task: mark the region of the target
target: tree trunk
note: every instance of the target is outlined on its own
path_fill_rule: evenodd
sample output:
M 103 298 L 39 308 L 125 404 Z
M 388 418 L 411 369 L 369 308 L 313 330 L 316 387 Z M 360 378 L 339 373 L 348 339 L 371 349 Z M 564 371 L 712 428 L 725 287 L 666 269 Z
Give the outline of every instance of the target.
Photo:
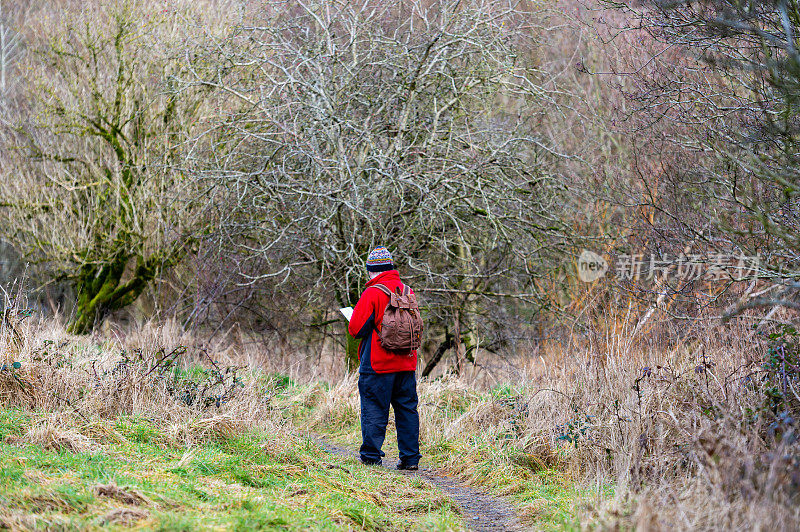
M 359 340 L 350 335 L 346 323 L 345 328 L 346 341 L 345 346 L 346 350 L 345 355 L 346 368 L 349 373 L 357 372 L 359 365 L 358 352 Z
M 422 372 L 422 377 L 428 377 L 433 370 L 440 361 L 446 351 L 453 347 L 454 343 L 454 336 L 447 331 L 445 334 L 445 339 L 438 347 L 431 359 L 426 364 Z
M 105 305 L 112 296 L 119 285 L 127 260 L 121 258 L 101 266 L 93 265 L 86 265 L 81 268 L 81 274 L 74 284 L 74 288 L 78 296 L 74 317 L 67 329 L 71 334 L 88 334 L 93 328 Z
M 462 308 L 463 312 L 459 312 L 459 359 L 458 363 L 460 372 L 460 365 L 463 358 L 471 363 L 475 362 L 474 356 L 478 346 L 477 325 L 476 319 L 477 313 L 477 299 L 471 292 L 475 290 L 475 283 L 472 274 L 471 267 L 474 261 L 471 246 L 464 242 L 458 247 L 458 253 L 464 277 L 463 289 L 467 292 Z
M 75 315 L 67 329 L 71 334 L 87 334 L 91 332 L 97 321 L 109 312 L 123 308 L 133 303 L 151 280 L 155 277 L 159 269 L 156 258 L 144 261 L 141 257 L 137 257 L 137 265 L 130 280 L 124 283 L 121 281 L 130 257 L 123 257 L 102 265 L 87 265 L 82 267 L 80 275 L 74 284 L 78 298 Z

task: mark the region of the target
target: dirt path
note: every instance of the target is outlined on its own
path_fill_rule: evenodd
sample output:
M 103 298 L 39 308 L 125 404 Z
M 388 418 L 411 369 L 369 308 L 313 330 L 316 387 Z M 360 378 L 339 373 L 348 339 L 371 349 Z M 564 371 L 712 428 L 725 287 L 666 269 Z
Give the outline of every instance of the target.
M 384 468 L 394 473 L 418 477 L 437 487 L 455 501 L 464 517 L 466 526 L 472 530 L 482 532 L 516 531 L 529 530 L 520 521 L 511 505 L 507 501 L 467 487 L 455 479 L 439 475 L 430 469 L 422 468 L 417 472 L 399 471 L 393 468 L 397 458 L 388 455 L 383 459 Z M 358 458 L 357 452 L 347 448 L 339 446 L 314 435 L 306 435 L 329 453 L 348 458 Z

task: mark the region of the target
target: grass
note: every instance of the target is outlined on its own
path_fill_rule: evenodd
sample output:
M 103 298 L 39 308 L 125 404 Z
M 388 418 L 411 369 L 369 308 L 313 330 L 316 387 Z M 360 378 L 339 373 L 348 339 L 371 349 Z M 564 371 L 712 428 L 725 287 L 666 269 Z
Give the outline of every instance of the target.
M 192 360 L 161 373 L 150 368 L 173 348 L 150 349 L 119 372 L 119 359 L 111 347 L 68 343 L 57 350 L 47 340 L 38 347 L 33 341 L 16 378 L 6 379 L 8 406 L 0 412 L 0 477 L 6 480 L 0 488 L 0 522 L 11 528 L 85 528 L 138 526 L 169 531 L 202 528 L 300 530 L 463 530 L 463 521 L 452 501 L 428 483 L 362 466 L 357 460 L 331 456 L 300 435 L 308 427 L 355 449 L 360 437 L 358 396 L 353 375 L 334 385 L 320 380 L 305 384 L 280 373 L 263 373 L 251 369 L 241 372 L 240 392 L 221 408 L 186 404 L 174 383 L 202 383 L 209 373 Z M 517 448 L 515 401 L 520 401 L 520 391 L 512 386 L 482 393 L 454 382 L 421 383 L 423 428 L 422 449 L 429 466 L 516 503 L 522 517 L 541 530 L 578 527 L 577 503 L 593 493 L 564 471 L 562 462 Z M 21 382 L 35 405 L 12 401 Z M 387 451 L 396 451 L 394 424 L 387 433 Z M 86 371 L 100 359 L 104 372 Z M 70 398 L 70 402 L 52 402 L 55 395 Z
M 522 519 L 539 530 L 580 529 L 579 513 L 582 505 L 612 499 L 614 495 L 614 485 L 609 483 L 598 486 L 582 483 L 568 472 L 557 456 L 549 455 L 543 458 L 534 452 L 523 452 L 515 445 L 518 441 L 512 424 L 500 432 L 493 430 L 491 416 L 485 416 L 478 425 L 466 431 L 446 429 L 470 413 L 498 403 L 511 404 L 523 395 L 523 391 L 507 386 L 485 392 L 465 389 L 462 394 L 448 389 L 441 397 L 434 397 L 430 384 L 420 384 L 420 396 L 423 433 L 421 444 L 423 464 L 459 478 L 469 485 L 508 499 L 517 506 Z M 361 439 L 356 390 L 345 392 L 340 388 L 353 387 L 355 380 L 332 388 L 315 384 L 289 384 L 280 392 L 284 415 L 300 429 L 309 428 L 340 445 L 357 450 Z M 396 430 L 391 413 L 384 451 L 397 457 Z M 569 445 L 562 445 L 561 453 L 569 452 Z M 429 437 L 435 434 L 447 434 L 443 437 Z
M 264 359 L 257 347 L 205 344 L 184 333 L 152 325 L 119 340 L 67 337 L 55 323 L 41 322 L 27 327 L 22 345 L 0 345 L 3 362 L 20 361 L 20 365 L 0 372 L 0 523 L 15 530 L 137 525 L 172 530 L 199 528 L 454 530 L 463 526 L 449 499 L 428 485 L 326 454 L 300 435 L 309 429 L 354 449 L 359 443 L 357 376 L 326 379 L 318 373 L 281 375 L 281 366 Z M 659 342 L 634 344 L 611 336 L 603 357 L 581 348 L 548 348 L 540 366 L 531 366 L 514 384 L 481 391 L 464 379 L 450 376 L 419 382 L 423 463 L 467 484 L 510 499 L 527 522 L 537 529 L 607 528 L 612 529 L 763 529 L 778 522 L 777 529 L 796 530 L 800 524 L 798 476 L 800 439 L 796 438 L 800 407 L 795 359 L 800 347 L 789 340 L 777 346 L 740 333 L 723 337 L 705 333 L 703 339 L 662 348 Z M 187 344 L 186 352 L 170 366 L 160 365 L 181 341 Z M 389 424 L 387 452 L 394 451 L 395 429 Z M 221 372 L 206 351 L 225 361 Z M 136 355 L 121 364 L 121 351 Z
M 33 529 L 119 527 L 133 524 L 158 530 L 194 530 L 199 529 L 262 530 L 461 530 L 461 520 L 450 501 L 426 483 L 402 476 L 384 474 L 350 460 L 343 463 L 305 441 L 254 432 L 188 449 L 165 445 L 152 423 L 136 418 L 117 418 L 111 427 L 119 436 L 115 440 L 99 441 L 96 452 L 78 453 L 25 442 L 23 437 L 36 423 L 37 414 L 11 409 L 0 411 L 0 461 L 0 521 L 7 526 Z M 99 486 L 119 486 L 120 493 L 105 496 Z

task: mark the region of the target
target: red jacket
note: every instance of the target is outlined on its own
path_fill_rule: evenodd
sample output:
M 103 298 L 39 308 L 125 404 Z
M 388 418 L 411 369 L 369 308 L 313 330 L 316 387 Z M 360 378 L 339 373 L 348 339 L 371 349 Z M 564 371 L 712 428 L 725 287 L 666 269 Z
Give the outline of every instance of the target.
M 376 329 L 382 321 L 385 308 L 390 298 L 379 289 L 373 287 L 378 284 L 382 284 L 393 292 L 399 287 L 402 291 L 403 284 L 400 280 L 398 270 L 391 270 L 381 273 L 367 283 L 366 287 L 354 309 L 348 328 L 351 335 L 356 338 L 361 339 L 358 350 L 360 363 L 359 373 L 388 373 L 404 371 L 415 371 L 417 364 L 417 351 L 413 352 L 411 356 L 397 355 L 382 349 Z

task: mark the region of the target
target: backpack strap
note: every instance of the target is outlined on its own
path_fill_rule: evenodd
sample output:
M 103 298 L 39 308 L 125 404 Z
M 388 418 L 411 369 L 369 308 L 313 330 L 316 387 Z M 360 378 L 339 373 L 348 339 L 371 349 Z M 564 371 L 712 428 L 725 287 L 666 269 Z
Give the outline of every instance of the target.
M 410 295 L 410 287 L 409 289 L 408 285 L 405 285 L 404 284 L 402 296 L 406 296 Z
M 399 286 L 394 294 L 387 286 L 381 284 L 377 284 L 372 286 L 373 288 L 377 288 L 387 296 L 389 297 L 389 301 L 391 305 L 396 306 L 400 305 L 400 298 L 404 296 L 408 296 L 411 291 L 407 285 L 403 284 L 403 290 L 402 295 Z
M 392 297 L 392 293 L 389 289 L 389 288 L 384 285 L 380 284 L 376 284 L 371 287 L 376 288 L 378 289 L 388 297 L 389 297 L 391 304 Z M 382 324 L 375 324 L 375 328 L 379 333 L 382 327 Z
M 385 285 L 379 284 L 378 284 L 371 286 L 378 289 L 391 298 L 391 291 Z

